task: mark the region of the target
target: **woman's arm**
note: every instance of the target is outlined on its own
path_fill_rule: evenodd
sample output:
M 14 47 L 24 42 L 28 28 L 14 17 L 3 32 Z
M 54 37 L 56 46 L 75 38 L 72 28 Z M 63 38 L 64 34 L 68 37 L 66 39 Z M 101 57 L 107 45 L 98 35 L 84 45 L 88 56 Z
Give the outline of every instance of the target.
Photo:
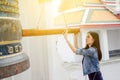
M 65 39 L 68 45 L 75 54 L 77 50 L 77 48 L 73 46 L 70 42 L 67 37 L 68 31 L 65 31 L 64 35 L 64 39 Z M 75 43 L 77 43 L 76 41 Z M 75 37 L 76 37 L 76 36 L 75 35 Z
M 68 45 L 74 53 L 78 54 L 79 55 L 83 55 L 92 56 L 96 53 L 96 49 L 92 47 L 88 49 L 79 49 L 77 46 L 77 41 L 76 43 L 77 39 L 77 35 L 74 35 L 75 43 L 76 47 L 73 46 L 68 39 L 67 36 L 68 32 L 67 34 L 68 31 L 65 31 L 64 36 L 65 39 Z

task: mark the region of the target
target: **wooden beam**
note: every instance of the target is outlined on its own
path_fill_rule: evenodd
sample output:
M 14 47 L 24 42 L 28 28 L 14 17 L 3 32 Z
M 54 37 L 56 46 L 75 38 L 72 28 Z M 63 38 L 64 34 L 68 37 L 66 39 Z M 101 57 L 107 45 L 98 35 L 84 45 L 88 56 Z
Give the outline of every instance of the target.
M 23 29 L 22 32 L 23 30 L 22 36 L 25 37 L 35 36 L 39 36 L 52 35 L 63 34 L 66 29 L 67 28 L 56 28 L 52 29 Z M 75 27 L 71 28 L 68 28 L 68 33 L 72 33 L 76 34 L 76 33 L 80 32 L 80 27 Z
M 22 32 L 23 32 L 22 35 L 24 37 L 36 36 L 40 36 L 51 35 L 63 34 L 66 29 L 67 28 L 49 28 L 51 29 L 47 28 L 49 29 L 23 29 Z M 92 24 L 88 25 L 79 25 L 79 27 L 77 26 L 78 27 L 72 26 L 68 28 L 68 33 L 72 33 L 77 34 L 79 31 L 80 33 L 80 28 L 107 28 L 116 27 L 120 27 L 120 24 Z

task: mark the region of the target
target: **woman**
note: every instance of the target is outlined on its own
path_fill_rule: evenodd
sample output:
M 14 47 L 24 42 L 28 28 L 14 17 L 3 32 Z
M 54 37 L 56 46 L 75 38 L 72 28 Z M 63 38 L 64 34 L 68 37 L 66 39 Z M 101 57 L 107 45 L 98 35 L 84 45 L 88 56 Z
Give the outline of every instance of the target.
M 101 60 L 102 56 L 101 49 L 100 51 L 99 37 L 97 33 L 93 32 L 88 32 L 87 35 L 86 40 L 86 44 L 85 48 L 78 49 L 80 48 L 74 48 L 76 47 L 72 46 L 67 37 L 67 30 L 64 35 L 64 37 L 65 39 L 72 51 L 78 55 L 83 55 L 83 62 L 82 60 L 83 68 L 83 73 L 84 75 L 88 75 L 89 79 L 90 80 L 103 80 L 102 75 L 100 71 L 99 61 Z

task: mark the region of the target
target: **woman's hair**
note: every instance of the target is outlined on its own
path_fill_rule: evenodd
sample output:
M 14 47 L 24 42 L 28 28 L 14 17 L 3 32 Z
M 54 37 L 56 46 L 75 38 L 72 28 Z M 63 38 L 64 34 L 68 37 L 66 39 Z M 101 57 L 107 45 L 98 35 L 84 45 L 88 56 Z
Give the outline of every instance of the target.
M 94 43 L 92 44 L 92 48 L 93 47 L 97 48 L 98 54 L 98 58 L 100 62 L 102 58 L 102 55 L 100 47 L 99 37 L 98 33 L 94 32 L 90 32 L 92 31 L 88 32 L 93 38 L 94 39 Z M 88 49 L 89 47 L 90 46 L 86 45 L 85 49 Z

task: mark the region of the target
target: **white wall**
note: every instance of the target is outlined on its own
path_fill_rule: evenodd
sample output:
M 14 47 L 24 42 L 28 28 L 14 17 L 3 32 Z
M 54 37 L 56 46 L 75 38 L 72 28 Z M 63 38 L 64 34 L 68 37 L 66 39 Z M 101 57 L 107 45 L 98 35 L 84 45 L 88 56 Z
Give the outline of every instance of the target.
M 115 29 L 113 30 L 109 30 L 107 31 L 108 35 L 108 38 L 109 50 L 115 50 L 120 49 L 120 29 Z

